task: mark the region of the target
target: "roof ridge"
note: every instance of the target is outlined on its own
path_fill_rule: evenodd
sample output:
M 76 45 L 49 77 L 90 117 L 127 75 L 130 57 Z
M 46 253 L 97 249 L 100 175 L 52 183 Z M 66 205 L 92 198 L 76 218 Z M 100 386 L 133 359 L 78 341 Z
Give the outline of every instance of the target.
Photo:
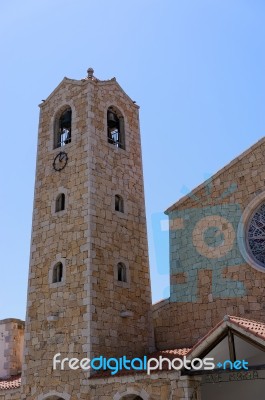
M 227 315 L 227 316 L 231 322 L 231 318 L 238 319 L 236 320 L 241 320 L 254 323 L 264 325 L 265 327 L 265 322 L 259 321 L 252 319 L 245 318 L 243 317 L 233 316 Z

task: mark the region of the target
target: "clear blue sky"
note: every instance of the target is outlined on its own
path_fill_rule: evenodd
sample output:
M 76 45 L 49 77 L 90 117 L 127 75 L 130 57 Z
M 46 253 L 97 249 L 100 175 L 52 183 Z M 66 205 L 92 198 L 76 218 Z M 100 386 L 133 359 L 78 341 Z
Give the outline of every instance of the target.
M 167 294 L 168 280 L 167 258 L 164 271 L 158 271 L 154 254 L 151 221 L 152 216 L 162 212 L 182 195 L 183 185 L 191 189 L 204 180 L 205 176 L 215 172 L 263 136 L 265 131 L 265 50 L 264 46 L 265 30 L 265 0 L 96 0 L 14 0 L 0 2 L 1 67 L 1 134 L 0 181 L 1 187 L 0 208 L 1 278 L 0 305 L 0 318 L 15 317 L 25 319 L 27 281 L 34 182 L 39 105 L 60 82 L 64 76 L 75 79 L 85 78 L 87 67 L 92 66 L 98 79 L 108 79 L 115 76 L 123 88 L 140 106 L 143 157 L 153 294 L 155 302 Z

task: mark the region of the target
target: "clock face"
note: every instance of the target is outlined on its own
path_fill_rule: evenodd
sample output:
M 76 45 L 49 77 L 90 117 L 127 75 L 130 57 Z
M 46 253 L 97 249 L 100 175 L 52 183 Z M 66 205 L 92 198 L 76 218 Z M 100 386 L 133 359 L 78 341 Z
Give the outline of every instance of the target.
M 59 152 L 54 159 L 53 163 L 53 167 L 55 171 L 61 171 L 66 166 L 68 159 L 67 153 L 63 152 Z
M 262 204 L 255 212 L 252 216 L 249 222 L 247 232 L 247 245 L 249 254 L 254 261 L 265 269 L 265 204 Z

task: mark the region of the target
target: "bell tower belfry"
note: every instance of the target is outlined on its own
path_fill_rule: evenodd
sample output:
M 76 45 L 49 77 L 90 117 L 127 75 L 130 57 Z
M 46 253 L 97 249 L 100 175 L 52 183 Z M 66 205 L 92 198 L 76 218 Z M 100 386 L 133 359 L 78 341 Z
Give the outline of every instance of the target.
M 40 105 L 40 114 L 32 231 L 23 374 L 22 372 L 22 398 L 27 400 L 51 398 L 88 398 L 80 388 L 87 376 L 82 370 L 53 370 L 52 360 L 55 354 L 60 353 L 62 358 L 118 357 L 125 355 L 134 357 L 146 354 L 153 348 L 153 333 L 151 319 L 151 295 L 149 273 L 147 239 L 138 107 L 121 88 L 114 78 L 103 82 L 95 78 L 90 67 L 87 78 L 80 80 L 64 79 L 45 101 Z

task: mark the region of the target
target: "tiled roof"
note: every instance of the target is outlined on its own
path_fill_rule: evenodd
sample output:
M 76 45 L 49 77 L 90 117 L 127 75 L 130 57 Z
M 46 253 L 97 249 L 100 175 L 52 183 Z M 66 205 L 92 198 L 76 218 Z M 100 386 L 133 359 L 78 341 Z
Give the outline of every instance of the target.
M 170 359 L 171 358 L 175 358 L 176 356 L 179 358 L 180 358 L 186 355 L 191 349 L 189 348 L 177 348 L 179 349 L 166 350 L 162 350 L 155 353 L 149 354 L 151 355 L 147 357 L 149 358 L 154 357 L 154 358 L 158 358 L 160 355 L 163 356 L 164 356 Z
M 235 316 L 226 315 L 223 319 L 193 346 L 189 353 L 193 353 L 194 350 L 199 348 L 208 342 L 208 337 L 214 337 L 211 335 L 218 334 L 219 329 L 223 330 L 228 325 L 233 326 L 234 324 L 234 329 L 240 328 L 246 332 L 251 334 L 265 341 L 265 323 Z
M 244 330 L 249 332 L 256 336 L 265 340 L 265 323 L 260 322 L 239 317 L 233 316 L 227 316 L 227 319 L 231 322 L 244 329 Z
M 3 380 L 0 379 L 0 390 L 6 390 L 19 388 L 21 385 L 21 375 L 16 375 L 18 376 L 14 376 L 7 379 Z

